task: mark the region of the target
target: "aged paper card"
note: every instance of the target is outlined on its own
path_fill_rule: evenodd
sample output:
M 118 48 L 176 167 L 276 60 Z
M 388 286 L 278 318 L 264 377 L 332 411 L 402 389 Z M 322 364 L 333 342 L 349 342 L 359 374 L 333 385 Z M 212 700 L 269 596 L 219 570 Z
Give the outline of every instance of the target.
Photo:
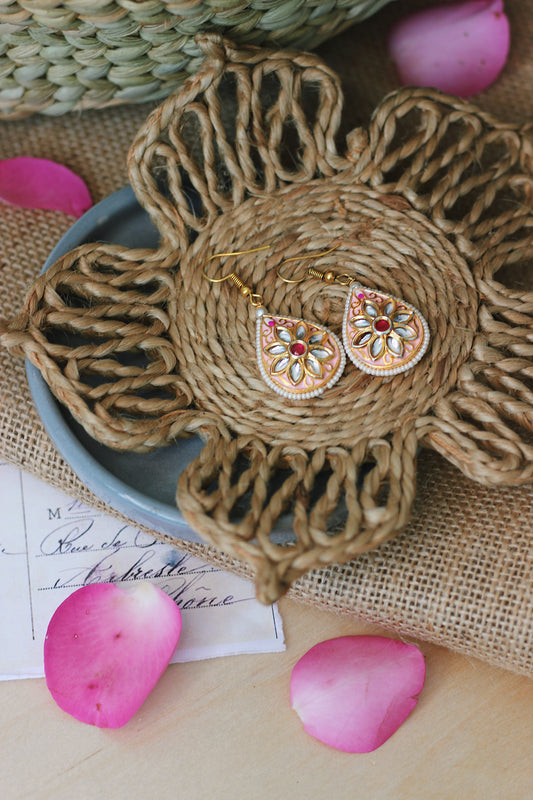
M 266 607 L 256 601 L 252 583 L 206 563 L 84 504 L 11 465 L 0 460 L 0 679 L 43 676 L 43 643 L 49 620 L 60 603 L 77 588 L 90 583 L 150 580 L 170 595 L 183 611 L 183 626 L 181 638 L 172 662 L 184 661 L 244 653 L 281 651 L 285 649 L 281 619 L 276 606 Z

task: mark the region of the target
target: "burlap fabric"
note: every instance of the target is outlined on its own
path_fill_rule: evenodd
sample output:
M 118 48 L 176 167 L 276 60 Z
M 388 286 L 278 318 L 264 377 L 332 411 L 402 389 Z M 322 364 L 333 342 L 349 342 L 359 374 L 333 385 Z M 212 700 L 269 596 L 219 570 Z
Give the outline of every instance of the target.
M 528 541 L 531 518 L 531 490 L 488 491 L 468 482 L 436 456 L 423 454 L 420 460 L 416 515 L 407 531 L 391 543 L 345 567 L 325 569 L 300 580 L 291 592 L 301 599 L 378 621 L 401 633 L 417 635 L 526 673 L 531 671 L 530 593 L 528 583 Z M 18 153 L 22 144 L 26 152 L 51 157 L 69 164 L 86 178 L 96 200 L 125 180 L 124 155 L 135 129 L 141 124 L 146 108 L 106 113 L 105 120 L 96 113 L 77 119 L 64 118 L 59 124 L 41 120 L 38 126 L 29 122 L 7 125 L 2 139 L 3 157 Z M 44 436 L 26 395 L 23 403 L 19 402 L 25 382 L 21 367 L 3 353 L 2 432 L 4 455 L 87 500 L 88 494 L 57 457 Z M 26 212 L 7 208 L 3 220 L 5 252 L 2 272 L 6 274 L 4 300 L 9 310 L 18 308 L 24 289 L 51 247 L 71 221 L 50 212 Z M 242 566 L 201 547 L 183 545 L 238 570 Z M 98 148 L 80 156 L 78 151 L 97 126 Z M 19 232 L 31 228 L 36 232 L 28 243 Z

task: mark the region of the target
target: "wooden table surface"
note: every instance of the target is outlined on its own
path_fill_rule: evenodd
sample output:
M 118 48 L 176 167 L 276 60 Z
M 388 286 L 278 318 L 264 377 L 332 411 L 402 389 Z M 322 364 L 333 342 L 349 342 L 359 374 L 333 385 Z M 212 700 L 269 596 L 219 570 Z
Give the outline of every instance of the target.
M 274 800 L 320 798 L 363 800 L 527 800 L 533 799 L 533 681 L 437 647 L 419 642 L 427 663 L 426 684 L 414 711 L 398 732 L 375 752 L 361 755 L 340 753 L 307 736 L 288 701 L 291 667 L 308 648 L 324 639 L 346 634 L 385 633 L 376 628 L 286 599 L 280 603 L 288 649 L 284 653 L 230 657 L 170 666 L 137 715 L 122 730 L 102 730 L 80 723 L 61 711 L 50 698 L 44 680 L 9 681 L 0 684 L 2 775 L 0 782 L 1 800 L 87 799 L 126 800 L 169 798 L 200 800 Z

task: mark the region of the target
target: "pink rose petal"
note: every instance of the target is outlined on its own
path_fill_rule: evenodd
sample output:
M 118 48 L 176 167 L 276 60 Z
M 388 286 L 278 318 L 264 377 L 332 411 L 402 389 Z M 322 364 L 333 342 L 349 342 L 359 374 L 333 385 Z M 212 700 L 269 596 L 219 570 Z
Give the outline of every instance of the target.
M 101 727 L 117 728 L 123 725 L 134 715 L 160 678 L 175 650 L 181 631 L 181 613 L 174 601 L 160 589 L 147 582 L 140 582 L 126 588 L 111 583 L 88 585 L 76 591 L 59 606 L 49 623 L 44 648 L 44 662 L 47 685 L 54 699 L 61 708 L 81 721 Z
M 493 83 L 506 63 L 510 42 L 510 31 L 508 17 L 504 14 L 503 0 L 471 0 L 463 3 L 433 7 L 405 17 L 393 27 L 389 40 L 389 51 L 396 64 L 402 84 L 436 88 L 450 94 L 468 97 L 483 90 Z
M 290 685 L 291 706 L 299 716 L 307 733 L 328 745 L 341 751 L 362 753 L 373 751 L 384 743 L 406 719 L 417 703 L 416 697 L 423 688 L 425 673 L 424 657 L 417 647 L 387 638 L 374 636 L 348 636 L 325 641 L 314 646 L 298 661 L 293 670 Z
M 18 157 L 0 161 L 0 201 L 21 207 L 59 210 L 76 217 L 82 216 L 93 204 L 87 187 L 81 178 L 64 166 L 50 160 L 30 157 Z

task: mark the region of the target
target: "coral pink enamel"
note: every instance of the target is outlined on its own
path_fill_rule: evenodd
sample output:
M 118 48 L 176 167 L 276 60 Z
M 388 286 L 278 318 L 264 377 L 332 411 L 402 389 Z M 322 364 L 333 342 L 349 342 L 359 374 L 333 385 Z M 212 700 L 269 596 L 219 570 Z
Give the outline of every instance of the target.
M 127 588 L 114 584 L 93 584 L 78 589 L 59 606 L 49 623 L 44 646 L 44 664 L 47 685 L 55 701 L 62 709 L 83 722 L 101 727 L 117 728 L 129 721 L 150 693 L 172 657 L 181 633 L 181 613 L 176 604 L 162 590 L 147 582 L 139 582 Z
M 371 636 L 348 636 L 322 642 L 313 647 L 298 661 L 293 670 L 290 685 L 290 704 L 299 716 L 307 733 L 333 748 L 349 753 L 365 753 L 377 749 L 401 726 L 415 707 L 425 679 L 425 663 L 423 655 L 416 646 L 383 637 Z

